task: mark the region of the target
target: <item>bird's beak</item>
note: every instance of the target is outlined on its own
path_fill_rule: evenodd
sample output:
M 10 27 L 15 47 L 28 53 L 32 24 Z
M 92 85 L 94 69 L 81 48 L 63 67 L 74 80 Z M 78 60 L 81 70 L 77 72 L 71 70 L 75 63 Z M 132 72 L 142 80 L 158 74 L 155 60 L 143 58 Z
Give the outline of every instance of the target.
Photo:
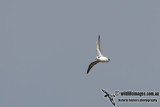
M 107 60 L 110 61 L 110 59 Z

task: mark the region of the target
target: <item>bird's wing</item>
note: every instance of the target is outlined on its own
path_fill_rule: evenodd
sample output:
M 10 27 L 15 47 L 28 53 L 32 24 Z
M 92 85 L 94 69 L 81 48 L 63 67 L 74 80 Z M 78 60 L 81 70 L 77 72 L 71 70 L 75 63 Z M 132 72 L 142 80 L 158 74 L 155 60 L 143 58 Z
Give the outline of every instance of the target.
M 98 63 L 99 63 L 99 61 L 95 61 L 91 63 L 88 68 L 87 73 L 88 74 L 91 68 Z
M 100 36 L 99 34 L 96 44 L 96 49 L 98 53 L 99 56 L 103 56 L 101 52 L 100 45 Z
M 115 102 L 113 101 L 113 97 L 109 96 L 109 98 L 112 104 L 115 106 Z
M 109 93 L 102 89 L 101 90 L 107 95 L 109 95 Z

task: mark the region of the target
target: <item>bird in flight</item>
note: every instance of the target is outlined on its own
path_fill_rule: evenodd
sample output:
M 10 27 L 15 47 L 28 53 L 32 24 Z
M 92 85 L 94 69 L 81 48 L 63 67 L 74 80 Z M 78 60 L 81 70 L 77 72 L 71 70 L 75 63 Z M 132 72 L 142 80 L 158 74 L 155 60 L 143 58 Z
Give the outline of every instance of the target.
M 96 61 L 95 61 L 91 63 L 90 64 L 88 68 L 87 73 L 88 74 L 91 68 L 95 65 L 100 62 L 109 62 L 111 60 L 108 58 L 103 56 L 100 48 L 100 36 L 99 34 L 96 44 L 96 50 L 98 54 L 97 58 L 96 56 Z
M 112 95 L 105 91 L 106 90 L 101 89 L 106 95 L 103 97 L 108 97 L 112 104 L 115 106 L 115 102 L 113 101 L 113 97 L 115 97 L 115 95 Z

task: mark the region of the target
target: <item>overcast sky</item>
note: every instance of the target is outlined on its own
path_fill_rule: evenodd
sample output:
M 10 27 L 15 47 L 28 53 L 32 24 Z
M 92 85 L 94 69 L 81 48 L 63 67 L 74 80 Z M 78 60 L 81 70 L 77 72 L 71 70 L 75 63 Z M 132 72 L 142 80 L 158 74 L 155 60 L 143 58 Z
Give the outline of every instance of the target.
M 160 91 L 159 80 L 160 82 L 160 23 L 160 0 L 1 0 L 0 3 L 0 107 L 113 107 L 109 100 L 104 98 L 104 94 L 100 89 L 104 89 L 113 95 L 116 90 L 125 91 L 129 90 L 134 91 Z M 103 55 L 111 59 L 109 63 L 100 63 L 92 68 L 88 75 L 86 74 L 88 66 L 97 57 L 96 46 L 96 42 L 98 35 L 101 35 L 101 48 Z M 160 104 L 160 97 L 146 97 L 149 98 L 158 98 L 158 103 L 126 103 L 118 102 L 118 98 L 122 98 L 118 96 L 114 98 L 117 107 L 158 107 Z

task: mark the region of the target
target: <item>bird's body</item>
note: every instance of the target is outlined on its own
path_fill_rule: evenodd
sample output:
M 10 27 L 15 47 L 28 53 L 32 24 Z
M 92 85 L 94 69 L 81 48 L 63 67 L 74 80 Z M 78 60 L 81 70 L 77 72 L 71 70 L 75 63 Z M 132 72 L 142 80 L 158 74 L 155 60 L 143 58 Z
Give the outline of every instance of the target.
M 111 60 L 108 58 L 103 56 L 100 48 L 100 36 L 99 34 L 98 39 L 96 43 L 96 51 L 98 52 L 98 56 L 96 57 L 96 61 L 92 62 L 89 66 L 87 71 L 87 75 L 88 74 L 91 68 L 95 65 L 100 62 L 109 62 Z
M 103 56 L 99 57 L 98 55 L 96 58 L 99 62 L 108 62 L 108 58 Z

